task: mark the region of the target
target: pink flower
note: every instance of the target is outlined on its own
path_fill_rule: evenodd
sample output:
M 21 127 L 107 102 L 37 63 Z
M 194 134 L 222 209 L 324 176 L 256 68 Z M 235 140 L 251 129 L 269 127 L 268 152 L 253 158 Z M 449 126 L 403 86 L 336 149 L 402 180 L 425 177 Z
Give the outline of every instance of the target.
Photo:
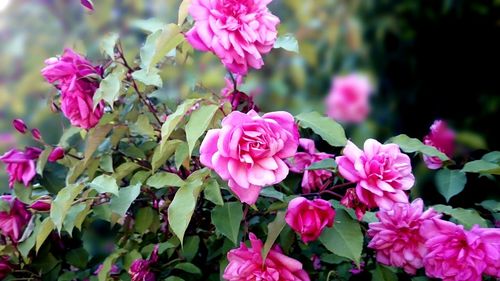
M 89 10 L 92 11 L 94 11 L 94 6 L 91 0 L 80 0 L 82 6 L 83 6 Z
M 252 280 L 271 281 L 309 281 L 310 279 L 307 273 L 302 268 L 302 264 L 298 261 L 284 255 L 277 244 L 271 249 L 265 261 L 262 258 L 262 251 L 263 243 L 252 233 L 249 234 L 251 247 L 247 247 L 244 243 L 241 243 L 239 248 L 233 249 L 227 254 L 229 263 L 224 271 L 223 278 L 229 281 L 248 281 Z
M 315 146 L 314 141 L 309 139 L 302 138 L 298 140 L 300 145 L 305 151 L 296 153 L 293 159 L 289 163 L 290 171 L 297 173 L 304 173 L 301 185 L 304 193 L 309 193 L 324 190 L 326 187 L 326 181 L 332 178 L 333 175 L 331 171 L 325 170 L 307 170 L 312 164 L 328 158 L 333 158 L 333 154 L 321 153 L 317 152 Z
M 41 140 L 41 134 L 39 130 L 40 129 L 34 128 L 31 131 L 31 133 L 34 139 L 39 140 Z
M 377 257 L 377 261 L 383 264 L 403 268 L 408 274 L 415 274 L 416 270 L 423 267 L 423 260 L 428 251 L 425 245 L 426 239 L 421 235 L 420 230 L 423 223 L 428 220 L 441 217 L 432 209 L 423 211 L 424 205 L 422 199 L 416 199 L 411 204 L 407 203 L 396 203 L 391 210 L 380 210 L 376 215 L 380 222 L 370 223 L 369 226 L 368 235 L 373 238 L 367 246 L 376 250 Z
M 500 228 L 475 228 L 476 233 L 480 235 L 487 253 L 485 260 L 487 266 L 484 272 L 485 274 L 490 275 L 497 278 L 500 278 Z
M 225 77 L 226 86 L 221 90 L 221 96 L 223 101 L 231 103 L 233 110 L 239 110 L 237 111 L 247 112 L 251 110 L 259 111 L 258 107 L 254 102 L 254 97 L 257 92 L 251 92 L 248 96 L 247 94 L 236 89 L 234 84 L 231 78 Z M 236 88 L 242 84 L 243 80 L 243 76 L 239 75 L 235 75 Z
M 364 75 L 355 73 L 344 76 L 339 76 L 333 79 L 333 84 L 326 100 L 327 110 L 327 115 L 331 118 L 341 122 L 359 123 L 365 120 L 370 111 L 369 97 L 372 91 L 372 86 L 370 80 Z
M 322 199 L 309 200 L 303 197 L 297 197 L 289 202 L 285 218 L 286 222 L 292 229 L 300 234 L 304 243 L 306 243 L 317 240 L 325 227 L 332 227 L 334 222 L 335 212 L 330 203 Z
M 0 259 L 0 279 L 2 280 L 7 277 L 7 275 L 11 273 L 12 272 L 14 268 L 12 264 L 9 261 L 9 257 L 7 256 L 1 256 Z
M 455 132 L 448 127 L 446 122 L 441 120 L 435 120 L 430 129 L 429 134 L 424 137 L 424 144 L 434 147 L 445 154 L 449 157 L 451 157 L 453 153 L 455 144 Z M 425 155 L 423 156 L 426 166 L 430 169 L 439 169 L 442 165 L 442 161 L 437 157 L 432 157 Z
M 26 125 L 22 119 L 14 119 L 12 122 L 13 127 L 19 132 L 23 134 L 25 134 L 27 130 L 27 126 Z
M 17 199 L 9 195 L 0 196 L 0 199 L 8 203 L 10 208 L 9 211 L 0 211 L 0 233 L 4 236 L 9 237 L 13 242 L 17 242 L 22 235 L 25 227 L 31 219 L 31 213 L 26 209 L 26 205 Z
M 421 234 L 426 240 L 426 246 L 429 252 L 425 257 L 424 262 L 426 273 L 429 277 L 436 278 L 440 278 L 446 281 L 481 281 L 483 272 L 491 266 L 489 257 L 496 257 L 493 261 L 498 268 L 498 248 L 495 250 L 495 244 L 490 244 L 491 240 L 482 238 L 484 233 L 478 226 L 473 227 L 470 231 L 464 230 L 463 226 L 438 219 L 433 219 L 423 223 L 421 229 Z M 492 240 L 498 245 L 498 235 Z
M 260 69 L 264 63 L 261 55 L 268 53 L 273 48 L 277 35 L 276 27 L 280 21 L 277 17 L 270 13 L 267 6 L 272 0 L 193 0 L 189 8 L 189 12 L 194 19 L 195 23 L 193 27 L 186 35 L 188 41 L 196 50 L 213 52 L 231 72 L 242 75 L 246 75 L 249 66 L 256 69 Z
M 16 149 L 12 149 L 0 157 L 0 161 L 7 165 L 7 172 L 9 175 L 9 185 L 12 189 L 15 182 L 22 182 L 25 186 L 29 186 L 31 180 L 35 177 L 36 173 L 35 167 L 35 163 L 39 156 L 41 152 L 41 150 L 35 147 L 27 147 L 25 151 L 20 151 Z
M 133 261 L 129 269 L 129 273 L 131 277 L 131 281 L 156 281 L 156 277 L 154 273 L 150 269 L 151 265 L 157 262 L 158 258 L 158 245 L 155 245 L 154 249 L 149 259 L 146 260 L 142 259 L 138 259 Z
M 48 159 L 49 162 L 56 162 L 58 160 L 63 158 L 65 153 L 63 148 L 61 147 L 57 147 L 49 154 Z
M 61 92 L 61 109 L 63 113 L 70 121 L 72 125 L 86 129 L 89 129 L 97 125 L 104 112 L 104 103 L 102 100 L 94 110 L 93 103 L 93 97 L 99 86 L 98 78 L 102 76 L 102 69 L 93 65 L 82 56 L 70 49 L 66 49 L 61 58 L 51 58 L 45 61 L 46 67 L 42 70 L 42 74 L 48 82 L 54 84 Z
M 222 128 L 209 130 L 200 147 L 200 159 L 202 164 L 214 170 L 220 175 L 223 180 L 228 180 L 228 185 L 241 201 L 251 205 L 255 203 L 262 187 L 281 182 L 288 174 L 289 170 L 283 159 L 294 156 L 298 146 L 298 130 L 292 115 L 286 112 L 273 112 L 265 114 L 262 117 L 252 110 L 246 114 L 236 111 L 231 112 L 222 122 Z
M 34 210 L 43 212 L 50 211 L 52 200 L 50 197 L 46 196 L 45 196 L 38 199 L 29 206 L 29 208 Z
M 364 144 L 364 151 L 361 150 L 349 140 L 343 151 L 343 155 L 336 158 L 340 174 L 349 181 L 357 183 L 356 189 L 356 193 L 360 201 L 370 207 L 377 207 L 390 209 L 394 203 L 399 202 L 405 203 L 409 201 L 404 191 L 410 189 L 413 185 L 415 180 L 411 168 L 410 158 L 405 154 L 401 153 L 398 145 L 394 144 L 381 144 L 377 141 L 373 139 L 367 139 Z
M 354 209 L 357 219 L 361 221 L 363 218 L 365 213 L 368 208 L 365 204 L 360 201 L 356 193 L 356 189 L 354 188 L 351 188 L 347 189 L 345 194 L 341 200 L 340 203 L 344 206 L 348 208 Z

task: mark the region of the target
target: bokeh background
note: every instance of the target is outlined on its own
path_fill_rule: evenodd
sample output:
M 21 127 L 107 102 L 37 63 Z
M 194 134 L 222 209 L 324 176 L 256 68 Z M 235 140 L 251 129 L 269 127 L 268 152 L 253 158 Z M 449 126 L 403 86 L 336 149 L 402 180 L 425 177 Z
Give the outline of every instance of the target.
M 348 136 L 360 145 L 368 136 L 384 141 L 390 137 L 402 133 L 422 139 L 434 119 L 441 118 L 448 121 L 458 134 L 458 161 L 467 161 L 481 156 L 485 150 L 500 150 L 499 122 L 500 92 L 500 0 L 380 0 L 376 1 L 346 0 L 274 0 L 270 6 L 271 11 L 281 19 L 280 34 L 291 33 L 298 39 L 300 54 L 279 50 L 272 51 L 265 59 L 264 70 L 250 72 L 242 89 L 258 93 L 258 103 L 263 110 L 285 110 L 295 113 L 313 110 L 324 112 L 323 101 L 329 90 L 332 76 L 356 71 L 367 73 L 376 84 L 376 91 L 372 98 L 373 109 L 369 119 L 361 125 L 347 126 Z M 91 12 L 82 7 L 79 0 L 0 0 L 0 154 L 12 147 L 32 144 L 30 138 L 15 133 L 11 128 L 12 118 L 23 118 L 30 126 L 39 128 L 48 142 L 57 143 L 63 129 L 69 125 L 59 114 L 52 113 L 49 106 L 55 90 L 44 82 L 40 73 L 44 60 L 61 53 L 64 47 L 72 47 L 98 62 L 103 60 L 99 47 L 100 38 L 108 32 L 120 32 L 128 58 L 136 56 L 146 35 L 141 29 L 155 22 L 143 20 L 154 18 L 159 22 L 176 22 L 180 0 L 94 0 L 95 11 Z M 165 85 L 151 96 L 158 99 L 176 100 L 201 85 L 218 92 L 223 85 L 225 72 L 213 55 L 195 53 L 195 59 L 188 59 L 185 65 L 177 67 L 166 66 L 161 73 Z M 480 201 L 488 194 L 499 194 L 498 188 L 488 177 L 469 181 L 465 191 L 451 200 L 452 205 L 466 207 Z M 415 172 L 419 180 L 414 195 L 423 194 L 433 203 L 443 203 L 444 199 L 436 194 L 433 179 L 434 172 L 426 169 L 415 156 Z M 0 174 L 0 191 L 7 191 L 6 175 Z

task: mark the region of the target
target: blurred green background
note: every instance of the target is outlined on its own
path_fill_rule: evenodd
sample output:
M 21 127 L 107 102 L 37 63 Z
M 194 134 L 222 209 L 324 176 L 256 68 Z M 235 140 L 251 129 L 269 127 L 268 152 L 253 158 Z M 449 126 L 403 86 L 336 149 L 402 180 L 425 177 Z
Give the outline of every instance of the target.
M 347 126 L 348 136 L 359 144 L 371 136 L 383 141 L 396 134 L 405 133 L 412 137 L 422 138 L 435 118 L 446 119 L 458 133 L 460 145 L 457 153 L 471 158 L 480 157 L 485 149 L 500 150 L 500 135 L 498 131 L 500 96 L 500 0 L 386 0 L 372 1 L 350 0 L 273 0 L 269 9 L 281 19 L 280 34 L 293 33 L 300 44 L 300 54 L 274 49 L 265 59 L 265 66 L 262 71 L 251 71 L 242 90 L 259 92 L 258 103 L 264 111 L 285 110 L 296 113 L 312 110 L 324 111 L 323 101 L 329 89 L 333 75 L 359 71 L 369 74 L 376 85 L 376 91 L 372 98 L 373 110 L 367 122 L 354 126 Z M 32 127 L 39 127 L 47 142 L 56 143 L 67 122 L 58 114 L 51 113 L 49 105 L 55 93 L 53 88 L 42 80 L 40 72 L 45 59 L 61 53 L 64 47 L 72 47 L 98 62 L 103 62 L 99 49 L 100 38 L 108 32 L 120 32 L 127 57 L 135 57 L 147 34 L 137 28 L 146 24 L 141 20 L 156 18 L 162 22 L 177 22 L 178 0 L 94 0 L 96 11 L 90 12 L 81 6 L 79 0 L 0 0 L 0 154 L 11 147 L 29 144 L 30 140 L 12 131 L 10 123 L 13 118 L 22 118 Z M 165 85 L 151 96 L 158 99 L 174 100 L 189 93 L 200 81 L 203 86 L 218 92 L 224 83 L 225 71 L 213 55 L 197 53 L 185 65 L 177 67 L 167 66 L 161 72 Z M 416 184 L 422 188 L 432 174 L 419 163 L 415 172 L 424 179 Z M 457 196 L 456 203 L 467 205 L 463 199 L 470 195 L 466 190 L 464 198 Z M 6 190 L 6 180 L 3 174 L 1 181 L 1 190 Z M 480 181 L 477 185 L 490 186 L 489 182 Z

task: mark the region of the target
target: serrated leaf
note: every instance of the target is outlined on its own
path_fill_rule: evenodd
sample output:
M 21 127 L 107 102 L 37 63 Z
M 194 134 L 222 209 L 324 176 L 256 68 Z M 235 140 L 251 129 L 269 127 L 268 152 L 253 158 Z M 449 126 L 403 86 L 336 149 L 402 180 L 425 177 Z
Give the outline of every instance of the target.
M 306 170 L 328 170 L 335 169 L 337 166 L 337 164 L 333 158 L 327 158 L 320 161 L 312 163 L 309 167 L 306 168 Z
M 293 34 L 288 34 L 280 35 L 276 40 L 274 46 L 274 48 L 281 48 L 288 51 L 292 52 L 299 53 L 299 45 L 297 40 Z
M 45 148 L 39 156 L 37 160 L 36 167 L 36 171 L 39 175 L 43 176 L 43 171 L 46 164 L 49 156 L 53 149 L 52 147 L 46 146 Z
M 183 263 L 179 263 L 174 266 L 175 269 L 177 269 L 193 274 L 201 275 L 201 271 L 198 267 L 191 263 L 185 262 Z
M 122 79 L 125 73 L 125 70 L 122 66 L 117 67 L 100 82 L 100 86 L 96 91 L 93 97 L 93 105 L 95 109 L 102 99 L 113 108 L 113 104 L 118 98 L 120 94 L 121 84 Z
M 114 50 L 116 44 L 119 37 L 120 36 L 116 33 L 109 33 L 104 36 L 100 43 L 100 48 L 103 53 L 107 55 L 113 60 L 115 59 Z
M 62 225 L 69 209 L 70 209 L 73 202 L 77 195 L 80 193 L 84 186 L 81 184 L 73 184 L 75 185 L 70 185 L 60 190 L 55 198 L 52 203 L 50 211 L 50 217 L 54 223 L 60 233 L 62 229 Z
M 118 186 L 115 178 L 111 176 L 103 174 L 95 179 L 88 185 L 99 193 L 111 193 L 118 196 L 118 192 L 119 186 Z
M 464 188 L 467 181 L 466 174 L 458 170 L 440 169 L 436 174 L 436 185 L 438 190 L 440 194 L 444 196 L 447 202 L 454 196 L 461 192 Z
M 188 14 L 188 9 L 192 1 L 193 0 L 183 0 L 180 5 L 179 7 L 178 18 L 178 25 L 181 26 L 184 22 Z
M 495 163 L 490 162 L 483 160 L 474 160 L 476 161 L 472 161 L 465 164 L 461 171 L 463 172 L 476 173 L 487 174 L 500 175 L 500 165 Z
M 446 161 L 450 158 L 443 153 L 432 146 L 428 146 L 424 144 L 419 140 L 415 138 L 411 138 L 406 135 L 402 134 L 388 140 L 393 143 L 398 144 L 401 150 L 407 153 L 419 152 L 428 156 L 434 157 L 438 157 L 441 161 Z
M 136 122 L 130 126 L 131 133 L 134 135 L 145 136 L 152 138 L 155 136 L 155 131 L 148 118 L 145 114 L 140 114 Z
M 220 187 L 218 183 L 215 179 L 210 179 L 207 183 L 204 189 L 204 198 L 219 206 L 223 206 L 224 204 L 222 196 Z
M 163 84 L 162 80 L 159 74 L 159 69 L 155 68 L 151 68 L 150 70 L 144 69 L 138 70 L 133 72 L 132 75 L 133 79 L 134 79 L 146 85 L 151 86 L 155 86 L 160 88 L 164 85 Z
M 351 218 L 347 212 L 343 210 L 337 210 L 335 218 L 335 222 L 333 228 L 326 228 L 320 236 L 319 241 L 330 251 L 335 254 L 349 259 L 355 262 L 359 267 L 363 243 L 363 237 L 359 223 Z
M 195 208 L 198 197 L 201 191 L 202 184 L 202 180 L 194 180 L 196 181 L 189 182 L 178 189 L 168 209 L 168 218 L 169 224 L 172 229 L 173 233 L 178 237 L 181 242 L 181 245 L 183 245 L 183 240 L 185 232 L 188 226 Z
M 125 216 L 126 213 L 133 201 L 139 196 L 140 192 L 141 184 L 139 183 L 137 184 L 128 186 L 120 189 L 117 197 L 113 196 L 110 201 L 110 207 L 111 211 L 121 217 Z
M 236 245 L 238 241 L 238 236 L 242 218 L 243 218 L 242 204 L 238 202 L 229 202 L 221 206 L 216 206 L 212 211 L 211 216 L 212 222 L 215 226 L 218 231 L 225 236 Z
M 453 218 L 460 224 L 462 224 L 465 228 L 470 229 L 473 225 L 477 224 L 484 228 L 489 227 L 485 219 L 481 217 L 477 211 L 472 209 L 455 208 L 445 205 L 439 205 L 441 204 L 432 206 L 436 211 L 444 213 L 451 216 Z
M 262 260 L 266 259 L 268 254 L 275 242 L 281 232 L 286 224 L 285 217 L 285 212 L 281 211 L 277 212 L 276 217 L 273 222 L 269 223 L 267 228 L 268 228 L 267 238 L 262 249 Z
M 184 180 L 181 179 L 177 174 L 166 172 L 160 172 L 156 173 L 147 180 L 146 184 L 152 187 L 157 188 L 161 188 L 169 186 L 181 187 L 185 184 Z
M 199 108 L 192 113 L 188 122 L 185 128 L 186 133 L 186 137 L 189 149 L 189 154 L 190 156 L 194 148 L 196 142 L 203 134 L 207 129 L 216 111 L 218 110 L 219 106 L 210 104 L 212 105 L 204 105 Z
M 38 251 L 44 242 L 50 234 L 54 229 L 55 226 L 54 223 L 50 217 L 46 217 L 41 224 L 39 229 L 36 235 L 36 252 L 38 252 Z
M 186 114 L 193 106 L 198 100 L 196 99 L 188 99 L 178 106 L 175 112 L 169 115 L 167 119 L 163 125 L 162 124 L 161 133 L 162 140 L 166 141 L 182 119 L 184 118 Z
M 341 125 L 329 118 L 324 116 L 317 112 L 301 113 L 295 118 L 299 121 L 299 125 L 304 128 L 310 128 L 324 140 L 333 146 L 343 146 L 347 143 L 347 139 L 345 135 L 345 132 Z

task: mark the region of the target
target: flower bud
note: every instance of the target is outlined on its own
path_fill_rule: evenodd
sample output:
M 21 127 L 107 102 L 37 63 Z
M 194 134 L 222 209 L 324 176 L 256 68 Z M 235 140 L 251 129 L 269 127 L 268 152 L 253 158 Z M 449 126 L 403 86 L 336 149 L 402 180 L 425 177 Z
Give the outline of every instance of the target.
M 64 149 L 61 147 L 56 147 L 50 154 L 48 157 L 48 161 L 51 162 L 55 162 L 60 159 L 62 159 L 64 156 Z
M 39 130 L 40 129 L 35 128 L 31 130 L 32 135 L 34 139 L 39 140 L 41 140 L 41 134 Z
M 27 130 L 27 126 L 26 125 L 22 119 L 14 119 L 12 122 L 13 127 L 19 132 L 23 134 L 25 134 Z

